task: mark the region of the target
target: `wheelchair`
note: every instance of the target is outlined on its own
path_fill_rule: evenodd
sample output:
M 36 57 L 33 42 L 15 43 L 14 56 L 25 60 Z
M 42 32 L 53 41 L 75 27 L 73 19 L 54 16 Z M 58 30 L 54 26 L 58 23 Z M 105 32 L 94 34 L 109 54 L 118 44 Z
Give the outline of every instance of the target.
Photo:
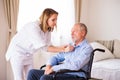
M 66 69 L 60 70 L 59 71 L 54 73 L 53 75 L 53 79 L 56 80 L 57 80 L 56 76 L 59 74 L 62 74 L 66 73 L 70 72 L 68 73 L 73 72 L 82 72 L 86 75 L 86 79 L 85 77 L 77 77 L 77 80 L 97 80 L 93 78 L 91 78 L 91 73 L 92 65 L 94 57 L 94 54 L 96 51 L 105 52 L 105 51 L 106 50 L 97 48 L 93 50 L 90 56 L 90 59 L 88 63 L 88 67 L 86 71 L 85 71 L 81 69 L 77 71 L 71 70 Z M 45 65 L 44 65 L 39 68 L 42 69 L 47 66 Z M 99 80 L 101 79 L 96 79 Z M 75 80 L 76 80 L 76 79 L 75 78 Z

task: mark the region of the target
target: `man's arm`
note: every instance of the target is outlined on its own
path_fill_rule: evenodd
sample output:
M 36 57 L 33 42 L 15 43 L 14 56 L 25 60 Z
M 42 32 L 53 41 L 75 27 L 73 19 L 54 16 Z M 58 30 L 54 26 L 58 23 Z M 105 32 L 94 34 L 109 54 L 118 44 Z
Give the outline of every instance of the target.
M 64 61 L 64 53 L 59 53 L 51 57 L 48 61 L 46 65 L 45 72 L 44 74 L 49 74 L 53 72 L 52 66 L 56 65 L 63 61 Z
M 70 57 L 69 61 L 66 62 L 62 64 L 58 65 L 56 65 L 52 67 L 53 71 L 57 71 L 61 69 L 65 69 L 74 70 L 78 70 L 82 68 L 87 62 L 88 64 L 89 58 L 90 60 L 90 55 L 93 49 L 91 48 L 85 48 L 87 49 L 83 49 L 82 52 L 78 52 L 81 54 L 77 55 L 76 56 L 73 60 L 70 56 L 69 59 Z M 74 53 L 73 52 L 73 54 L 74 54 Z M 72 60 L 71 61 L 71 59 L 72 59 Z

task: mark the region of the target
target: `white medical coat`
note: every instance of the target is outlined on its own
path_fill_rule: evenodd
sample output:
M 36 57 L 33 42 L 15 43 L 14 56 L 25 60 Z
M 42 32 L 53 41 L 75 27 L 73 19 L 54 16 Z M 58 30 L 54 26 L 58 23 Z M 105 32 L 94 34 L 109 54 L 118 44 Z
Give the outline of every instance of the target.
M 44 33 L 40 28 L 39 25 L 40 24 L 39 21 L 34 21 L 36 22 L 29 23 L 24 26 L 23 29 L 22 29 L 17 33 L 16 34 L 12 39 L 9 46 L 7 51 L 6 54 L 6 59 L 7 61 L 12 57 L 16 56 L 18 52 L 19 55 L 28 54 L 32 54 L 36 52 L 37 50 L 41 48 L 42 49 L 47 50 L 47 45 L 48 47 L 51 43 L 51 33 L 49 32 Z

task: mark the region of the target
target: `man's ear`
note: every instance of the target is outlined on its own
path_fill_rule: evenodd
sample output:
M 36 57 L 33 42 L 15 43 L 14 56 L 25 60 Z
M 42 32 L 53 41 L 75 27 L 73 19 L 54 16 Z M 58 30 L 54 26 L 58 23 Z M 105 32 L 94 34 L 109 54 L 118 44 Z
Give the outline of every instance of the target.
M 86 34 L 84 30 L 82 32 L 82 36 L 86 36 L 84 35 Z

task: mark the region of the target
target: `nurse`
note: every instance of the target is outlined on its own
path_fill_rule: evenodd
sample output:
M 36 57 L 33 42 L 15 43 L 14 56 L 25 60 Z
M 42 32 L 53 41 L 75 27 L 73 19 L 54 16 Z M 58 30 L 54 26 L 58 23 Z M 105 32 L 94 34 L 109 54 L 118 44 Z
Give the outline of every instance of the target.
M 54 10 L 50 8 L 46 8 L 43 12 L 38 21 L 32 22 L 29 23 L 24 26 L 23 29 L 22 29 L 18 32 L 16 34 L 12 39 L 9 46 L 7 51 L 6 54 L 6 59 L 7 61 L 10 60 L 11 65 L 14 76 L 14 80 L 25 80 L 27 76 L 29 70 L 33 68 L 33 53 L 34 53 L 39 49 L 40 49 L 51 52 L 68 52 L 73 50 L 73 47 L 69 45 L 70 46 L 62 46 L 56 47 L 58 46 L 53 46 L 51 43 L 51 33 L 56 26 L 57 20 L 58 12 L 57 12 Z

